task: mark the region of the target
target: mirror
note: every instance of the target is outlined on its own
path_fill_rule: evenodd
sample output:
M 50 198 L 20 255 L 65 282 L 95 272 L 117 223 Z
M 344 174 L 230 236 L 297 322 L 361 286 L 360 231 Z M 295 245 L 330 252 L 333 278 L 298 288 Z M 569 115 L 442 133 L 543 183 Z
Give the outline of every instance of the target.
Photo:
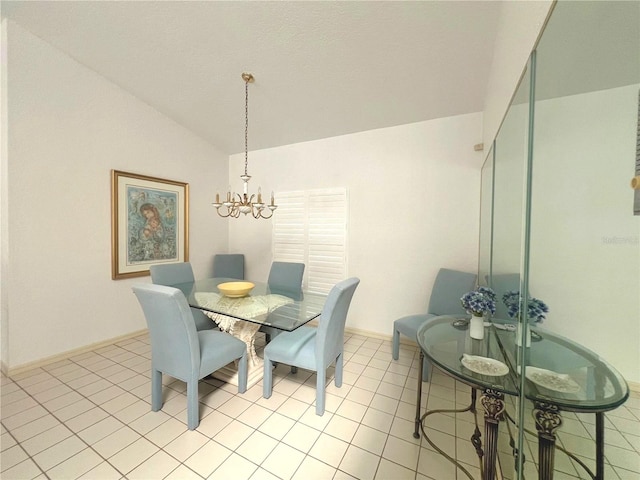
M 592 349 L 616 368 L 629 381 L 640 383 L 640 217 L 633 215 L 633 192 L 629 183 L 634 174 L 640 81 L 640 2 L 558 2 L 536 49 L 535 101 L 529 282 L 531 294 L 545 301 L 551 309 L 543 326 Z
M 493 165 L 494 161 L 493 156 L 493 147 L 491 147 L 481 170 L 481 189 L 480 193 L 481 197 L 479 250 L 478 279 L 479 285 L 488 285 L 488 279 L 490 278 L 491 270 L 492 226 L 493 183 Z
M 640 2 L 557 2 L 515 94 L 482 171 L 479 281 L 489 274 L 489 283 L 498 292 L 497 318 L 507 318 L 501 299 L 500 279 L 515 274 L 509 282 L 528 286 L 530 296 L 543 300 L 550 308 L 541 327 L 586 347 L 617 369 L 628 382 L 640 386 L 640 216 L 633 216 L 634 193 L 629 184 L 634 174 L 638 136 L 640 85 Z M 518 425 L 535 432 L 529 404 L 520 412 L 518 399 L 509 400 L 506 411 L 515 415 L 512 424 L 499 435 L 499 460 L 504 478 L 536 477 L 537 439 L 523 435 Z M 563 416 L 562 441 L 576 444 L 580 439 L 577 430 L 593 436 L 593 413 L 581 413 Z M 559 475 L 582 478 L 586 473 L 575 459 L 556 455 L 554 470 Z M 521 475 L 515 474 L 514 447 L 527 457 Z M 603 470 L 605 479 L 629 474 L 608 463 Z M 607 419 L 624 432 L 624 419 L 612 416 Z M 592 466 L 594 457 L 578 452 L 578 460 Z M 532 85 L 534 105 L 528 104 Z
M 520 290 L 519 279 L 523 277 L 522 273 L 523 233 L 524 232 L 526 171 L 528 146 L 529 96 L 530 89 L 529 68 L 528 66 L 517 89 L 510 107 L 504 119 L 494 143 L 493 157 L 494 163 L 492 242 L 491 253 L 491 273 L 490 286 L 497 292 L 496 317 L 502 319 L 509 318 L 502 297 L 508 290 Z

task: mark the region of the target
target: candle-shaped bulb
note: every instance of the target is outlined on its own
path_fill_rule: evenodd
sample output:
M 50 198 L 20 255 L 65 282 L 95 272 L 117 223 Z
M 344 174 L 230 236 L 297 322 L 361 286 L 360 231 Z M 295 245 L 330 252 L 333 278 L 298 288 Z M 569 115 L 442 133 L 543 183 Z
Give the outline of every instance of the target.
M 271 195 L 271 205 L 272 205 L 276 204 L 274 202 L 274 193 L 272 190 Z
M 259 186 L 258 193 L 258 203 L 262 203 L 261 189 Z
M 216 193 L 216 203 L 220 203 L 219 200 L 219 193 Z

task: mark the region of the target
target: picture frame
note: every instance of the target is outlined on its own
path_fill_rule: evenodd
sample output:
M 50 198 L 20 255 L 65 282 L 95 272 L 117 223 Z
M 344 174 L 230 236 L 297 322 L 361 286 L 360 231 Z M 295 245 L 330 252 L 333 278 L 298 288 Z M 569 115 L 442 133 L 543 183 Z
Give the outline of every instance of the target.
M 116 170 L 111 170 L 112 279 L 115 280 L 149 275 L 149 267 L 153 264 L 187 262 L 189 254 L 189 184 L 182 182 Z

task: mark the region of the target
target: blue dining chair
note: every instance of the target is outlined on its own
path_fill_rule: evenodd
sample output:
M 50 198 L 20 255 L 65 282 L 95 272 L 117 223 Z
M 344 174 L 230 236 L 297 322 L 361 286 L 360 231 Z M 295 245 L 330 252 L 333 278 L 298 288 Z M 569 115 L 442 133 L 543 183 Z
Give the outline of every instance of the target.
M 165 374 L 187 383 L 187 423 L 190 430 L 196 429 L 199 424 L 199 409 L 198 386 L 199 380 L 232 362 L 238 360 L 238 393 L 246 392 L 248 367 L 246 343 L 227 333 L 216 330 L 196 331 L 193 320 L 193 315 L 184 295 L 179 289 L 160 285 L 144 284 L 132 286 L 133 291 L 142 307 L 149 331 L 151 343 L 151 368 L 152 412 L 162 409 L 162 375 Z
M 270 398 L 273 388 L 273 371 L 274 363 L 281 363 L 316 372 L 316 415 L 323 415 L 325 408 L 326 369 L 335 361 L 335 386 L 340 387 L 342 383 L 343 367 L 344 332 L 347 314 L 353 295 L 360 280 L 354 277 L 340 282 L 333 287 L 328 296 L 319 319 L 317 328 L 303 326 L 291 332 L 283 332 L 265 346 L 264 357 L 263 398 Z
M 467 314 L 460 301 L 463 295 L 475 288 L 477 278 L 476 274 L 441 268 L 436 277 L 431 293 L 427 313 L 416 314 L 403 317 L 394 321 L 393 328 L 392 355 L 394 360 L 399 359 L 400 333 L 417 342 L 417 331 L 429 319 L 439 315 L 462 315 Z M 430 365 L 425 356 L 422 381 L 428 381 Z
M 271 266 L 268 278 L 268 285 L 270 293 L 282 295 L 298 300 L 302 298 L 302 284 L 305 267 L 305 263 L 274 261 Z M 282 330 L 264 325 L 260 327 L 259 331 L 265 334 L 265 338 L 267 343 L 271 341 L 274 337 L 282 332 Z
M 215 254 L 213 262 L 213 276 L 217 278 L 228 278 L 241 280 L 245 280 L 244 271 L 245 259 L 243 254 Z
M 195 281 L 191 264 L 188 262 L 181 263 L 161 264 L 151 265 L 150 268 L 151 279 L 154 284 L 168 286 Z M 215 323 L 200 310 L 192 307 L 192 311 L 195 324 L 197 331 L 217 328 Z

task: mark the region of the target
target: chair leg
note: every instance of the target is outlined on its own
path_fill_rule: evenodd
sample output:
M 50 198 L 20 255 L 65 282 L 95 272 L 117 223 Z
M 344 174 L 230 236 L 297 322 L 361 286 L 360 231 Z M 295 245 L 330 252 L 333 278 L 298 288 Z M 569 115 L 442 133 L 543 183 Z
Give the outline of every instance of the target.
M 187 382 L 187 419 L 188 429 L 192 430 L 196 429 L 199 424 L 199 410 L 198 387 L 198 378 L 193 378 Z
M 335 373 L 334 382 L 336 387 L 341 387 L 343 378 L 343 352 L 341 352 L 337 357 L 335 363 Z
M 248 373 L 248 356 L 246 350 L 243 356 L 239 359 L 238 366 L 238 393 L 245 393 L 247 389 Z
M 271 361 L 265 353 L 264 358 L 264 363 L 263 386 L 263 397 L 267 399 L 271 397 L 272 393 L 272 388 L 273 376 L 272 369 L 273 371 L 273 366 Z
M 425 357 L 423 361 L 423 368 L 422 381 L 424 382 L 428 382 L 429 380 L 429 373 L 431 365 L 430 364 L 426 357 Z
M 159 411 L 162 407 L 163 402 L 162 399 L 162 373 L 157 370 L 152 368 L 151 376 L 152 398 L 152 411 Z
M 325 409 L 325 398 L 326 376 L 326 370 L 323 366 L 321 369 L 316 372 L 317 381 L 316 384 L 316 415 L 323 416 Z
M 394 327 L 392 346 L 392 357 L 394 360 L 398 360 L 399 356 L 400 338 L 399 339 L 400 332 Z

